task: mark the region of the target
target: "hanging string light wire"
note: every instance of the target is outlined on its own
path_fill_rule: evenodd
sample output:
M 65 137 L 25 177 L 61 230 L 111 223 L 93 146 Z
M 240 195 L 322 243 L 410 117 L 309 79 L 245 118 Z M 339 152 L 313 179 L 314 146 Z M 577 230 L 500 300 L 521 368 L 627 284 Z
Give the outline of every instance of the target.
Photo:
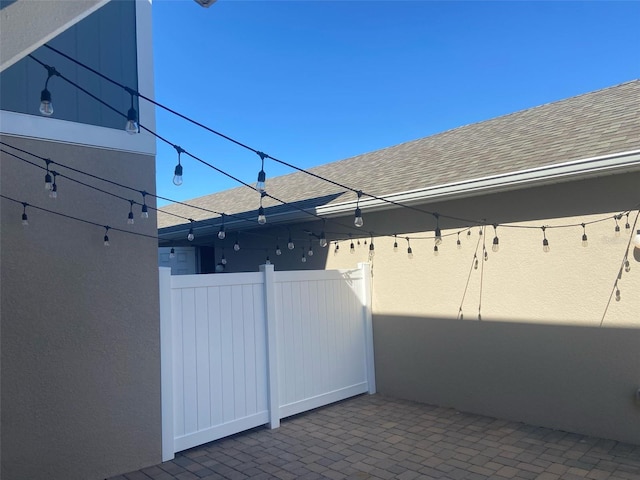
M 481 239 L 480 236 L 477 241 L 473 257 L 471 263 L 465 286 L 463 292 L 460 304 L 457 318 L 461 320 L 463 319 L 463 310 L 462 308 L 467 294 L 471 276 L 477 264 L 477 254 Z
M 626 269 L 626 263 L 628 259 L 628 254 L 634 237 L 634 233 L 638 224 L 638 220 L 640 216 L 640 209 L 636 214 L 632 229 L 624 251 L 620 267 L 617 273 L 607 302 L 599 325 L 602 328 L 612 300 L 615 296 L 618 302 L 620 299 L 620 293 L 618 285 L 618 282 L 622 275 L 623 268 Z

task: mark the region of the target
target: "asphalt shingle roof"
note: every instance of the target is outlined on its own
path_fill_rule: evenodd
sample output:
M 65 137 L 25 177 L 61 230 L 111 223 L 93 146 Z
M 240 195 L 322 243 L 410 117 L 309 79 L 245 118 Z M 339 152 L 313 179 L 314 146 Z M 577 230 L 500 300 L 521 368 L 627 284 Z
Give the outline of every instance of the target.
M 492 119 L 310 169 L 313 173 L 378 196 L 485 177 L 616 153 L 640 150 L 640 79 Z M 355 194 L 300 172 L 268 179 L 268 192 L 287 202 L 302 202 L 301 206 L 322 205 L 356 199 Z M 244 186 L 189 200 L 189 204 L 227 213 L 253 212 L 256 208 L 256 193 Z M 198 220 L 208 219 L 216 215 L 173 203 L 160 209 Z M 184 223 L 181 219 L 159 214 L 158 227 L 163 228 Z M 277 204 L 266 197 L 264 205 L 269 207 Z

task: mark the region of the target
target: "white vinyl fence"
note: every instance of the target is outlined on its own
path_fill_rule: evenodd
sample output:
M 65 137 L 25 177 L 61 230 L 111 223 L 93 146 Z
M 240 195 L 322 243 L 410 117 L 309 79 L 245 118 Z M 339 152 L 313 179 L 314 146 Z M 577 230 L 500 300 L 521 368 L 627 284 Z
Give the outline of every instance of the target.
M 369 264 L 361 264 L 354 270 L 275 272 L 272 265 L 263 265 L 259 273 L 249 273 L 171 276 L 169 268 L 160 267 L 163 443 L 163 460 L 172 459 L 177 452 L 264 424 L 276 429 L 282 418 L 366 392 L 375 393 L 370 296 Z

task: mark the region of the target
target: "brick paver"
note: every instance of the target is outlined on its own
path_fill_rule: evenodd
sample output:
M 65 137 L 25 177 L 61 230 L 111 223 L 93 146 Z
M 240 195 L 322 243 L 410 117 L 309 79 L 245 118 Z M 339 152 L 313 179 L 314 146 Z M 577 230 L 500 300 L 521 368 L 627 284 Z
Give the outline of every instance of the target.
M 511 479 L 552 480 L 556 479 L 625 480 L 640 479 L 640 446 L 633 445 L 460 412 L 450 409 L 390 398 L 379 395 L 365 395 L 284 420 L 278 430 L 259 428 L 179 453 L 173 461 L 116 477 L 110 480 L 134 480 L 303 479 L 342 479 L 355 480 L 378 479 L 439 479 L 450 480 Z

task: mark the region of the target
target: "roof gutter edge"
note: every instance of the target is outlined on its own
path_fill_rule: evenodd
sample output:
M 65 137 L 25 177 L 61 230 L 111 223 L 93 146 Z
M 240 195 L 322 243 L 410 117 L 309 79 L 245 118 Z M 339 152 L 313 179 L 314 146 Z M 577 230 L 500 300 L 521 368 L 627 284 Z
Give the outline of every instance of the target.
M 421 203 L 425 201 L 448 200 L 486 193 L 492 193 L 565 181 L 582 179 L 600 175 L 612 174 L 618 171 L 633 170 L 640 170 L 640 150 L 626 152 L 524 170 L 470 180 L 380 196 L 382 199 L 404 204 L 410 204 Z M 356 200 L 342 203 L 318 207 L 315 212 L 319 215 L 328 216 L 341 214 L 355 208 Z M 394 205 L 379 199 L 368 198 L 360 198 L 360 207 L 378 210 L 394 208 Z

